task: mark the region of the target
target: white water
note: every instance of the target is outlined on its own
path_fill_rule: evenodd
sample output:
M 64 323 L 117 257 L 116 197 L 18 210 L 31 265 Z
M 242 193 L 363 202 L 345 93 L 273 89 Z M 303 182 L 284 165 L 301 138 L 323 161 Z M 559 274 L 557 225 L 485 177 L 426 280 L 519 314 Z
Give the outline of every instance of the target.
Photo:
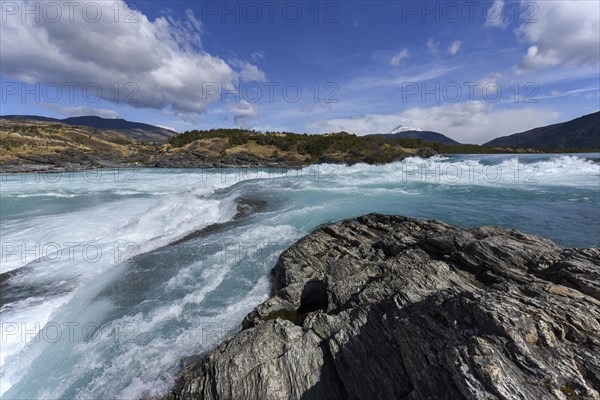
M 315 166 L 299 171 L 217 171 L 181 170 L 93 171 L 83 174 L 4 176 L 1 183 L 2 253 L 0 272 L 14 274 L 1 287 L 0 395 L 4 398 L 134 398 L 166 392 L 182 358 L 209 350 L 237 329 L 244 315 L 269 295 L 268 273 L 282 250 L 321 223 L 371 212 L 395 213 L 465 225 L 498 224 L 548 236 L 564 245 L 598 246 L 600 241 L 600 164 L 580 156 L 538 156 L 469 156 L 424 160 L 415 158 L 382 166 Z M 239 198 L 265 201 L 268 205 L 257 214 L 233 222 Z M 227 226 L 170 246 L 174 242 L 213 224 L 230 222 Z

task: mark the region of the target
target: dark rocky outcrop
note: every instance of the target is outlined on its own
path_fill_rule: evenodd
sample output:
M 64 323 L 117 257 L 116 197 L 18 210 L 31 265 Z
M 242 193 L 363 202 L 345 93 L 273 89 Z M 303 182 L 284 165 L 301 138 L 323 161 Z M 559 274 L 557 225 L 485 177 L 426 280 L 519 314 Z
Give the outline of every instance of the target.
M 545 239 L 495 227 L 464 229 L 437 222 L 373 214 L 316 229 L 283 253 L 273 271 L 273 297 L 259 306 L 245 318 L 242 331 L 181 372 L 175 389 L 165 398 L 174 399 L 579 399 L 600 399 L 600 249 L 565 249 Z
M 415 152 L 416 155 L 423 158 L 429 158 L 439 154 L 435 151 L 435 150 L 429 147 L 422 147 L 416 149 Z
M 296 161 L 283 159 L 260 159 L 251 154 L 243 152 L 227 155 L 221 158 L 192 152 L 180 152 L 182 153 L 171 154 L 160 158 L 151 166 L 159 168 L 299 168 L 305 166 Z

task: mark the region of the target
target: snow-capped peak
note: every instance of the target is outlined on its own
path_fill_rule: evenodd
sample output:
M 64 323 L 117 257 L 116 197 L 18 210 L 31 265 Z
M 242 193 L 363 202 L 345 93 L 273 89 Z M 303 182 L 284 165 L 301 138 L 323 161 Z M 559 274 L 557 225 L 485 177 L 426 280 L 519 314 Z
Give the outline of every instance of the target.
M 422 129 L 414 127 L 408 127 L 400 125 L 390 131 L 390 134 L 392 134 L 410 131 L 422 131 Z

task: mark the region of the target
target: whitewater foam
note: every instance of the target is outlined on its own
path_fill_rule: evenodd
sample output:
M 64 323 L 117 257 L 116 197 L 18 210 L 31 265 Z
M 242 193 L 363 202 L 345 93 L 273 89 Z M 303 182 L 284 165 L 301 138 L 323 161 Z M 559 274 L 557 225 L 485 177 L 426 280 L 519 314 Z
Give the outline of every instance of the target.
M 108 177 L 97 182 L 32 182 L 8 181 L 2 191 L 2 260 L 0 272 L 19 271 L 1 287 L 7 294 L 30 291 L 30 297 L 5 304 L 2 309 L 2 336 L 6 336 L 12 328 L 6 322 L 26 323 L 28 328 L 39 322 L 39 329 L 25 342 L 10 335 L 2 349 L 0 384 L 7 396 L 24 398 L 137 398 L 164 393 L 169 387 L 183 357 L 208 351 L 237 329 L 243 317 L 257 304 L 267 299 L 270 291 L 268 275 L 279 254 L 293 242 L 324 222 L 371 212 L 396 213 L 466 225 L 500 224 L 551 237 L 561 244 L 584 246 L 599 244 L 600 165 L 582 157 L 567 155 L 470 156 L 438 156 L 427 160 L 415 157 L 380 166 L 360 164 L 351 166 L 321 165 L 276 175 L 258 171 L 243 174 L 236 171 L 138 170 L 136 185 L 124 185 Z M 7 251 L 6 242 L 29 245 L 57 242 L 64 252 L 66 242 L 94 243 L 104 254 L 93 262 L 82 255 L 80 245 L 71 259 L 50 262 L 59 250 L 27 257 Z M 267 210 L 176 244 L 178 240 L 211 225 L 234 221 L 239 197 L 267 201 Z M 72 341 L 67 334 L 57 342 L 44 340 L 43 328 L 59 325 L 65 334 L 69 323 L 78 322 Z M 31 200 L 38 196 L 55 211 L 31 213 L 40 206 Z M 50 193 L 69 194 L 75 197 L 45 196 Z M 5 211 L 8 203 L 13 204 L 11 212 Z

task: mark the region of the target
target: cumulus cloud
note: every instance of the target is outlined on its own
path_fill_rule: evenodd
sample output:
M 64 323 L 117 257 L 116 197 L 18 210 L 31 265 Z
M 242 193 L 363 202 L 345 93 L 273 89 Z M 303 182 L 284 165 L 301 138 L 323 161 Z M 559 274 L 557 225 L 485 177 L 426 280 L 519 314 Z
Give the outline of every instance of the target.
M 429 38 L 426 44 L 427 49 L 429 53 L 434 54 L 435 54 L 439 51 L 438 50 L 440 43 L 439 41 L 435 41 L 433 38 Z
M 241 60 L 234 60 L 229 63 L 239 68 L 239 77 L 246 81 L 254 81 L 265 82 L 266 80 L 266 74 L 255 65 L 245 61 Z
M 232 104 L 229 108 L 230 113 L 234 116 L 234 121 L 236 125 L 242 128 L 249 129 L 252 127 L 251 120 L 258 115 L 258 111 L 255 105 L 250 103 L 243 99 L 242 101 Z
M 494 138 L 519 132 L 557 122 L 560 114 L 549 110 L 528 108 L 514 109 L 498 109 L 492 104 L 477 101 L 454 104 L 446 104 L 430 108 L 418 107 L 410 108 L 397 114 L 373 114 L 352 118 L 342 118 L 317 121 L 310 126 L 316 132 L 327 132 L 345 130 L 360 135 L 388 132 L 396 126 L 401 125 L 418 127 L 422 129 L 440 132 L 462 143 L 482 144 Z
M 537 13 L 532 17 L 536 19 L 530 22 L 524 21 L 516 31 L 517 35 L 530 44 L 527 53 L 519 66 L 519 72 L 538 69 L 561 64 L 569 66 L 576 66 L 589 65 L 596 66 L 600 65 L 600 8 L 597 0 L 588 1 L 584 0 L 566 0 L 562 1 L 537 1 Z
M 264 73 L 252 64 L 241 62 L 230 65 L 222 59 L 203 51 L 200 35 L 203 24 L 189 10 L 182 21 L 169 16 L 161 16 L 152 21 L 139 11 L 131 9 L 124 0 L 101 2 L 85 0 L 77 3 L 74 13 L 63 9 L 60 21 L 52 21 L 47 18 L 36 19 L 30 15 L 23 22 L 21 15 L 5 15 L 0 34 L 0 53 L 3 77 L 20 80 L 27 83 L 46 82 L 76 82 L 81 86 L 91 83 L 101 88 L 101 99 L 113 102 L 122 102 L 124 98 L 115 96 L 115 85 L 122 88 L 132 82 L 136 88 L 135 93 L 127 99 L 130 106 L 168 110 L 181 115 L 203 113 L 209 104 L 220 99 L 219 88 L 222 83 L 226 84 L 238 79 L 264 79 Z M 25 1 L 21 6 L 30 9 L 41 6 L 42 2 Z M 95 12 L 81 12 L 87 6 Z M 120 9 L 119 18 L 115 18 L 115 10 Z
M 392 57 L 390 61 L 390 65 L 395 66 L 399 66 L 402 60 L 407 59 L 410 55 L 408 49 L 403 49 L 397 54 L 393 57 Z
M 454 41 L 450 46 L 448 49 L 448 52 L 452 55 L 456 55 L 460 49 L 462 42 L 460 41 Z

